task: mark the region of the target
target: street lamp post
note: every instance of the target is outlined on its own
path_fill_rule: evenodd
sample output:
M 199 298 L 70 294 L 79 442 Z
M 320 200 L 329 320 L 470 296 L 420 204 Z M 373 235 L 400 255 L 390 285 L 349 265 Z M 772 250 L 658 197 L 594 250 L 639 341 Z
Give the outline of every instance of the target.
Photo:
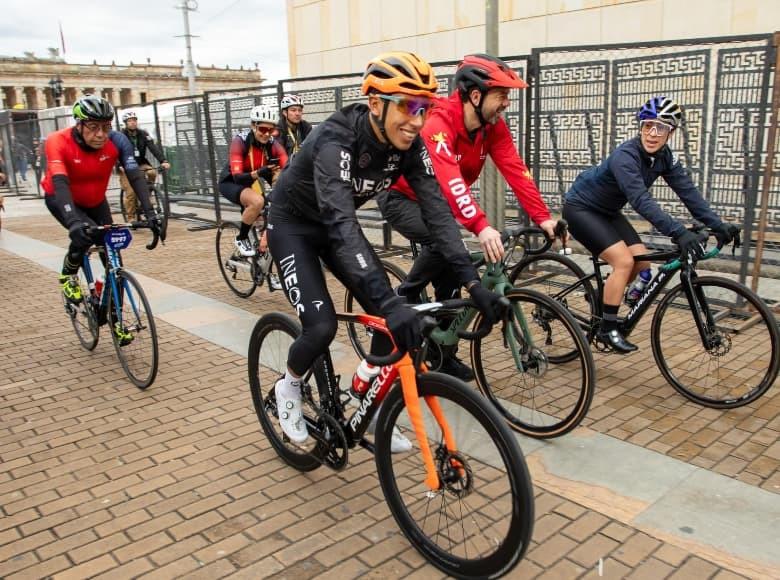
M 60 107 L 60 99 L 64 92 L 62 79 L 58 76 L 55 78 L 50 79 L 49 84 L 55 102 L 55 106 Z

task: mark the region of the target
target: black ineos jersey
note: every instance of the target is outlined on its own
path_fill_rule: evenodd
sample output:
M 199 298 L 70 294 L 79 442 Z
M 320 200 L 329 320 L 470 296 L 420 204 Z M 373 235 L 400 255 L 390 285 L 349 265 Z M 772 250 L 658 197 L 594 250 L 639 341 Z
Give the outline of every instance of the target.
M 272 202 L 292 213 L 326 227 L 332 248 L 350 277 L 367 289 L 374 304 L 381 305 L 393 296 L 381 267 L 373 258 L 373 252 L 359 225 L 355 210 L 377 194 L 387 190 L 402 174 L 416 193 L 424 219 L 436 241 L 436 246 L 453 267 L 462 285 L 479 278 L 464 247 L 458 226 L 436 180 L 429 154 L 420 137 L 416 138 L 409 150 L 401 151 L 378 140 L 370 124 L 368 106 L 355 103 L 335 113 L 314 129 L 304 142 L 299 152 L 282 172 L 273 190 Z

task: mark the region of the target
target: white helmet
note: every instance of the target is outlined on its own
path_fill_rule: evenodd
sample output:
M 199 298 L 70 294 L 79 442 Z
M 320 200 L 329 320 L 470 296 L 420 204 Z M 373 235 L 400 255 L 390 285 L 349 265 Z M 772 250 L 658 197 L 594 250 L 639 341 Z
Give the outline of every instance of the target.
M 126 124 L 127 120 L 132 118 L 137 119 L 137 114 L 132 110 L 126 110 L 122 115 L 122 122 Z
M 303 107 L 304 105 L 302 98 L 300 96 L 291 94 L 285 94 L 282 99 L 280 105 L 281 110 L 285 110 L 291 106 L 298 106 Z
M 250 112 L 250 120 L 253 122 L 264 122 L 277 125 L 279 121 L 278 111 L 273 107 L 266 105 L 259 105 L 252 108 Z

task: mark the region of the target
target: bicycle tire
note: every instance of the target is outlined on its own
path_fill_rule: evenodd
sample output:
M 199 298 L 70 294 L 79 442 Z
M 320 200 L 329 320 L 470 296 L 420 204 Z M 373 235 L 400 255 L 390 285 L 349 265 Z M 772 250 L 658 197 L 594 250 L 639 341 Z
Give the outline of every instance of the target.
M 730 409 L 749 404 L 763 395 L 773 384 L 780 368 L 780 331 L 772 312 L 756 294 L 736 281 L 715 276 L 704 276 L 692 280 L 694 291 L 704 296 L 710 309 L 717 317 L 715 330 L 710 329 L 716 342 L 709 350 L 702 343 L 690 310 L 690 305 L 681 283 L 670 290 L 657 307 L 651 326 L 651 341 L 654 358 L 663 376 L 684 397 L 703 406 L 719 409 Z M 715 386 L 714 381 L 724 381 L 721 387 Z M 749 308 L 742 308 L 739 304 L 748 304 Z
M 430 447 L 439 468 L 440 481 L 447 481 L 435 492 L 424 483 L 425 473 L 416 436 L 411 429 L 402 389 L 398 387 L 391 389 L 380 408 L 375 437 L 375 458 L 380 484 L 390 510 L 403 533 L 414 547 L 432 564 L 447 574 L 457 578 L 494 578 L 506 574 L 520 562 L 531 540 L 534 521 L 534 498 L 530 476 L 518 442 L 494 408 L 462 381 L 440 373 L 431 372 L 417 375 L 417 386 Z M 458 456 L 449 455 L 438 425 L 422 397 L 436 397 L 458 442 Z M 394 426 L 408 434 L 415 447 L 409 453 L 391 453 L 391 439 Z
M 584 279 L 587 275 L 577 263 L 566 256 L 551 252 L 524 257 L 511 271 L 509 275 L 513 287 L 531 289 L 551 297 L 565 306 L 584 329 L 589 329 L 597 308 L 599 299 L 590 279 Z
M 217 228 L 216 241 L 216 253 L 220 271 L 229 288 L 239 297 L 248 298 L 253 294 L 257 287 L 254 274 L 253 258 L 240 256 L 235 246 L 234 241 L 240 230 L 238 225 L 233 222 L 224 222 Z
M 115 309 L 114 286 L 107 280 L 105 291 L 109 292 L 109 320 L 111 336 L 122 367 L 131 382 L 141 389 L 145 389 L 153 383 L 157 375 L 159 362 L 159 348 L 155 322 L 148 300 L 141 286 L 132 274 L 123 270 L 115 272 L 115 279 L 119 294 L 119 303 L 122 310 L 121 331 L 131 333 L 134 337 L 127 343 L 118 337 L 115 328 L 120 323 Z
M 347 322 L 347 333 L 355 351 L 362 360 L 370 349 L 371 340 L 373 336 L 373 330 L 367 326 L 355 323 Z M 382 265 L 389 279 L 391 286 L 395 287 L 406 279 L 407 273 L 400 267 L 386 260 L 381 260 Z M 348 287 L 345 292 L 344 301 L 344 311 L 348 313 L 362 313 L 364 311 L 354 296 L 351 290 Z
M 64 306 L 69 316 L 72 325 L 81 345 L 85 350 L 90 351 L 95 349 L 99 341 L 99 326 L 97 312 L 99 305 L 94 303 L 89 291 L 83 269 L 79 269 L 79 281 L 83 298 L 79 304 L 74 304 L 70 302 L 63 296 Z
M 298 321 L 286 314 L 275 312 L 261 316 L 253 329 L 250 340 L 248 354 L 248 374 L 251 394 L 256 413 L 262 428 L 275 451 L 290 466 L 301 471 L 312 471 L 322 464 L 308 451 L 303 451 L 300 447 L 287 443 L 277 419 L 274 389 L 275 383 L 286 371 L 289 346 L 301 334 L 301 327 Z
M 579 425 L 589 410 L 595 391 L 595 366 L 589 345 L 577 322 L 568 310 L 551 298 L 533 290 L 512 288 L 506 295 L 515 313 L 511 324 L 494 326 L 489 335 L 474 340 L 471 349 L 471 359 L 478 388 L 491 402 L 514 430 L 534 438 L 546 439 L 564 435 Z M 534 346 L 519 365 L 508 345 L 507 337 L 503 332 L 512 332 L 516 343 L 527 345 L 529 336 L 520 326 L 517 315 L 521 310 Z M 555 357 L 557 351 L 575 354 L 573 356 Z M 480 312 L 474 322 L 475 328 L 481 324 L 482 316 Z M 567 362 L 554 362 L 562 358 Z

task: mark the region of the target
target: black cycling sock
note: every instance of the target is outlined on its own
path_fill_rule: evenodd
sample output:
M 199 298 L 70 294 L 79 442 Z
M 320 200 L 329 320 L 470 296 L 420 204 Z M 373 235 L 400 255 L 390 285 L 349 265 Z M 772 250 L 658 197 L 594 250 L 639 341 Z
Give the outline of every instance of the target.
M 64 257 L 61 273 L 63 275 L 74 275 L 78 273 L 79 265 L 78 263 L 73 263 L 70 259 L 70 255 L 66 253 L 65 259 Z
M 237 238 L 242 240 L 248 238 L 249 231 L 252 226 L 252 224 L 247 224 L 242 222 L 239 234 Z
M 604 313 L 603 314 L 602 328 L 604 332 L 609 332 L 617 329 L 617 314 L 619 309 L 619 305 L 614 305 L 604 304 L 603 309 Z

